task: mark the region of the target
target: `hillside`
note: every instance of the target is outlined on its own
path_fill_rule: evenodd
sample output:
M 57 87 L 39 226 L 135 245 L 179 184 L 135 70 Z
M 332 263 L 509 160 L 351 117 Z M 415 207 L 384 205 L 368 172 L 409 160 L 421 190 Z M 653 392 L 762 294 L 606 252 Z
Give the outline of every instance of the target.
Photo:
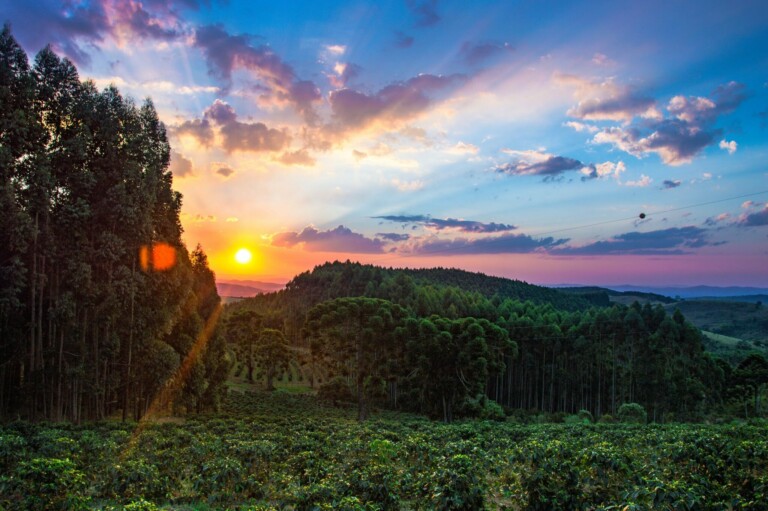
M 700 300 L 685 300 L 666 305 L 668 312 L 678 308 L 692 324 L 703 330 L 756 343 L 768 344 L 768 307 L 761 304 L 736 301 L 714 300 Z
M 658 303 L 594 306 L 594 302 L 608 303 L 608 295 L 602 290 L 571 293 L 455 269 L 403 270 L 335 261 L 296 276 L 282 291 L 247 298 L 228 305 L 224 316 L 240 369 L 250 376 L 260 362 L 249 357 L 261 328 L 272 338 L 280 338 L 298 358 L 294 373 L 337 400 L 358 400 L 360 417 L 365 417 L 370 403 L 397 410 L 414 412 L 449 422 L 455 417 L 493 416 L 501 413 L 499 404 L 507 409 L 538 410 L 545 413 L 575 413 L 583 409 L 597 416 L 616 413 L 621 404 L 631 401 L 644 405 L 653 420 L 663 420 L 665 414 L 693 418 L 720 404 L 728 382 L 716 361 L 705 355 L 699 331 L 678 312 L 669 313 Z

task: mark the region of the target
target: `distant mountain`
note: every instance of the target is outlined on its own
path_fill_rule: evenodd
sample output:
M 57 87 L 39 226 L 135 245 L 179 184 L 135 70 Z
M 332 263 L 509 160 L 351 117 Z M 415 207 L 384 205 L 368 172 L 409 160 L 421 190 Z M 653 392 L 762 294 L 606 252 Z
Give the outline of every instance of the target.
M 265 282 L 248 280 L 217 280 L 216 284 L 219 295 L 225 297 L 251 297 L 256 295 L 280 290 L 284 288 L 283 284 Z
M 768 294 L 768 288 L 747 287 L 731 286 L 727 287 L 707 286 L 681 287 L 657 287 L 625 285 L 619 286 L 604 286 L 619 291 L 636 291 L 659 294 L 674 297 L 688 298 L 709 297 L 716 298 L 751 295 Z
M 661 287 L 630 285 L 606 285 L 601 287 L 607 289 L 620 292 L 637 293 L 648 293 L 670 297 L 691 298 L 719 298 L 742 297 L 751 297 L 751 295 L 764 295 L 768 294 L 768 288 L 729 286 L 725 287 L 711 286 L 675 287 Z M 587 289 L 589 286 L 576 285 L 572 284 L 554 285 L 553 287 L 566 289 L 581 288 Z M 742 301 L 751 301 L 758 300 L 761 298 L 757 297 L 756 298 Z

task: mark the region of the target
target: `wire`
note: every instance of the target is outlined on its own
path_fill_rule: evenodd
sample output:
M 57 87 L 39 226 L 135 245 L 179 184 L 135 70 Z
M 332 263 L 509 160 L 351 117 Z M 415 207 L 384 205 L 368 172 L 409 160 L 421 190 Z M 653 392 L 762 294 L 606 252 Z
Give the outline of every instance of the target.
M 667 209 L 645 214 L 646 218 L 654 215 L 658 215 L 688 209 L 746 198 L 768 193 L 768 189 L 756 192 L 710 201 L 698 203 L 680 207 Z M 420 253 L 404 253 L 391 254 L 369 261 L 370 263 L 374 263 L 395 258 L 421 257 L 422 256 L 452 252 L 456 250 L 467 250 L 467 245 L 451 246 L 440 249 L 418 252 Z M 571 231 L 637 219 L 637 214 L 635 216 L 597 222 L 547 231 L 528 235 L 531 237 L 540 237 L 558 233 Z

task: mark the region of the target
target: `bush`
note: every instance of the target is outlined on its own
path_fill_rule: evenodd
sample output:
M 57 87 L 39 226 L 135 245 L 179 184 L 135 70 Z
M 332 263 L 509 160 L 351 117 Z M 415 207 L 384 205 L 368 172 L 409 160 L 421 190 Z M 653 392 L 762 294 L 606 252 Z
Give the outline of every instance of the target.
M 645 424 L 647 421 L 647 414 L 644 408 L 640 404 L 634 403 L 624 403 L 619 407 L 617 415 L 620 422 L 625 423 Z
M 587 410 L 583 409 L 578 412 L 577 416 L 585 423 L 590 423 L 594 422 L 594 419 L 592 413 Z
M 614 417 L 610 414 L 605 414 L 601 415 L 598 422 L 603 423 L 613 423 L 614 421 Z
M 61 510 L 84 510 L 89 509 L 90 498 L 85 496 L 87 485 L 84 473 L 76 469 L 74 463 L 68 459 L 36 458 L 29 461 L 21 461 L 11 477 L 0 476 L 0 487 L 4 496 L 0 498 L 0 510 L 3 504 L 8 504 L 8 509 L 27 509 L 56 511 Z M 4 497 L 10 499 L 3 503 Z
M 336 377 L 320 386 L 317 395 L 319 399 L 331 402 L 335 405 L 341 402 L 355 402 L 351 390 L 344 379 L 340 377 Z

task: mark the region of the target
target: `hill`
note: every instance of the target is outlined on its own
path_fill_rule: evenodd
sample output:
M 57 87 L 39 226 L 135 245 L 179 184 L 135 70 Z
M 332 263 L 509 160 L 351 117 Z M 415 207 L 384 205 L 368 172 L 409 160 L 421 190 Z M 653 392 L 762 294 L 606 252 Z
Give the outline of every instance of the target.
M 642 304 L 648 303 L 653 304 L 666 304 L 675 302 L 675 299 L 660 294 L 637 291 L 618 291 L 607 288 L 592 286 L 581 286 L 577 287 L 570 287 L 558 288 L 561 292 L 589 297 L 594 297 L 602 295 L 606 295 L 610 303 L 617 303 L 625 305 L 630 305 L 636 301 Z
M 283 288 L 284 284 L 279 284 L 266 282 L 247 280 L 224 280 L 218 279 L 216 285 L 219 295 L 223 297 L 250 297 L 265 293 L 277 291 Z

